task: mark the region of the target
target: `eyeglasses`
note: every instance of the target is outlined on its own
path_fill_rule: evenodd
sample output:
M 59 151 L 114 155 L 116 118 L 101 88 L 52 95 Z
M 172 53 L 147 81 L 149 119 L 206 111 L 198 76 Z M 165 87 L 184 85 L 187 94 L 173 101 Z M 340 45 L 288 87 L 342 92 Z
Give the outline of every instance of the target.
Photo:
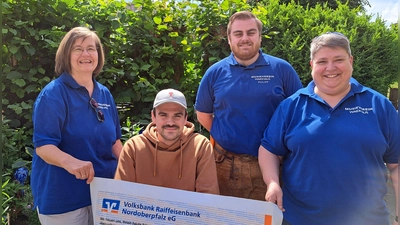
M 91 98 L 89 102 L 90 102 L 90 104 L 92 107 L 96 112 L 97 119 L 101 122 L 104 122 L 105 121 L 105 117 L 102 111 L 99 109 L 98 104 L 94 98 Z
M 81 47 L 73 47 L 72 49 L 72 53 L 76 55 L 80 55 L 84 53 L 83 52 L 86 50 L 87 53 L 91 55 L 95 54 L 97 51 L 98 50 L 94 47 L 89 47 L 86 49 L 85 49 Z

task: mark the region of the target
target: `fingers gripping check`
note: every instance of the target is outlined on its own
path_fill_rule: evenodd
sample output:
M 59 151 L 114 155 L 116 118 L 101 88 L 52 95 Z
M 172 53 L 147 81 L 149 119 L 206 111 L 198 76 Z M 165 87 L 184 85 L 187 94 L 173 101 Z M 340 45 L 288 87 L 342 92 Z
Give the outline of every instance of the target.
M 74 175 L 77 179 L 86 180 L 88 185 L 93 179 L 94 177 L 94 171 L 93 164 L 89 161 L 75 160 L 69 164 L 67 171 Z
M 283 199 L 282 201 L 283 195 L 282 190 L 279 184 L 272 183 L 268 186 L 267 191 L 265 197 L 266 201 L 271 202 L 277 205 L 279 209 L 283 211 L 284 213 L 285 209 L 283 207 Z

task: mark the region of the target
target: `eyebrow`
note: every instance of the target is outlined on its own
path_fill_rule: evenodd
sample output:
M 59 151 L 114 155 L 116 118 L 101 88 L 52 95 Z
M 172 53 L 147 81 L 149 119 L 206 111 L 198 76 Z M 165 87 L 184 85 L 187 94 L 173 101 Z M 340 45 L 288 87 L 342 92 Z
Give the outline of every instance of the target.
M 243 33 L 243 31 L 241 30 L 234 30 L 236 31 L 232 31 L 232 33 Z M 251 32 L 256 31 L 258 30 L 254 28 L 246 31 L 244 32 Z
M 159 111 L 157 114 L 159 115 L 164 114 L 169 114 L 167 112 Z M 184 113 L 180 112 L 176 113 L 172 114 L 174 115 L 184 115 Z
M 71 47 L 81 47 L 84 45 L 79 44 L 75 44 Z M 89 44 L 89 45 L 86 46 L 88 47 L 96 47 L 96 45 Z
M 346 58 L 346 55 L 337 55 L 335 56 L 331 57 L 335 59 L 340 58 Z M 329 58 L 327 57 L 323 57 L 319 58 L 315 58 L 318 60 L 325 60 Z

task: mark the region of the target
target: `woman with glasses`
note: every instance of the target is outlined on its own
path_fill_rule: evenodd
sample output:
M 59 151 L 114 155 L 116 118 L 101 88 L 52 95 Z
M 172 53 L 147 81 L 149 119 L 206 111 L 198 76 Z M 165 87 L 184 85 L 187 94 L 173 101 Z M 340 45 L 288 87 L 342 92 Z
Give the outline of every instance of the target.
M 400 147 L 400 139 L 398 115 L 393 105 L 386 97 L 375 91 L 362 85 L 352 78 L 353 66 L 353 59 L 348 38 L 339 33 L 327 33 L 313 39 L 311 43 L 311 73 L 313 80 L 304 88 L 282 102 L 274 114 L 268 127 L 265 131 L 259 151 L 259 163 L 262 170 L 264 180 L 267 185 L 266 200 L 277 204 L 284 213 L 284 224 L 301 225 L 359 225 L 382 225 L 397 224 L 397 221 L 389 221 L 389 213 L 384 198 L 387 193 L 388 170 L 394 188 L 396 201 L 396 212 L 398 212 L 398 163 Z M 282 162 L 282 184 L 279 183 L 279 166 Z
M 95 177 L 113 178 L 122 146 L 120 124 L 115 102 L 109 90 L 99 83 L 95 79 L 102 69 L 104 64 L 104 52 L 99 38 L 96 33 L 84 27 L 76 27 L 69 31 L 62 40 L 56 53 L 55 66 L 55 73 L 60 76 L 45 86 L 36 99 L 33 110 L 33 141 L 35 150 L 32 165 L 31 185 L 34 198 L 35 207 L 38 212 L 41 224 L 46 225 L 86 225 L 93 224 L 89 184 Z

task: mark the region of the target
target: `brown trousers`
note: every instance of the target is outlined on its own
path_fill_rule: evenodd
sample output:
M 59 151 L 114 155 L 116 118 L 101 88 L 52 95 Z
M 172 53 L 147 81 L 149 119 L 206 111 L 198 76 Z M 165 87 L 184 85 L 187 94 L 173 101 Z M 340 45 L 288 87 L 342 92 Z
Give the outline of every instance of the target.
M 214 146 L 214 152 L 216 164 L 220 193 L 222 195 L 265 201 L 265 196 L 267 188 L 263 180 L 258 162 L 258 158 L 254 156 L 245 154 L 238 154 L 226 151 L 219 144 L 215 143 Z

